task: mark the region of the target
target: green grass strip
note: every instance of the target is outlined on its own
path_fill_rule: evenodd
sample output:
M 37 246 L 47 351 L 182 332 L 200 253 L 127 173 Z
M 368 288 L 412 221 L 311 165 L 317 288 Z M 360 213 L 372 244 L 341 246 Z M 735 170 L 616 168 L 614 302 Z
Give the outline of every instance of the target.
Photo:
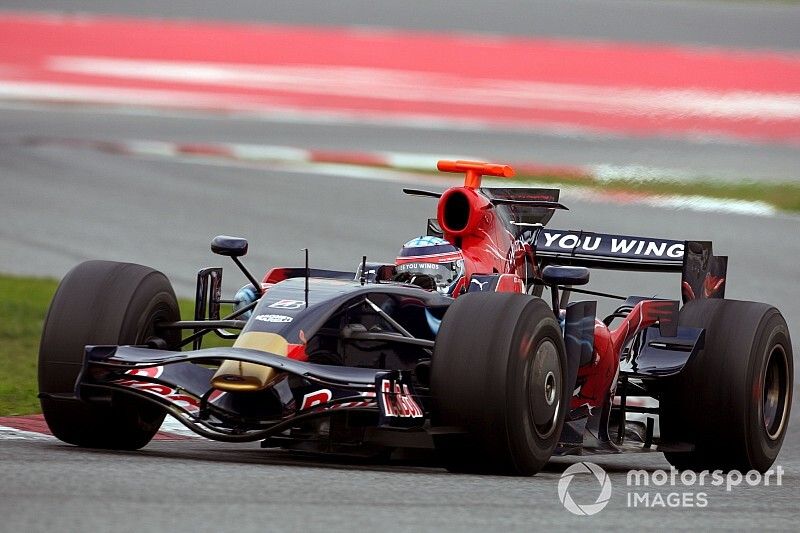
M 58 284 L 56 280 L 0 275 L 0 416 L 21 415 L 39 413 L 37 377 L 37 363 L 40 338 L 44 319 Z M 182 318 L 193 317 L 194 301 L 182 299 L 179 302 Z M 213 335 L 207 335 L 204 339 L 204 347 L 230 345 L 229 341 L 222 340 Z
M 40 411 L 37 396 L 37 357 L 42 325 L 52 296 L 57 286 L 57 282 L 53 280 L 0 276 L 0 416 L 36 413 Z

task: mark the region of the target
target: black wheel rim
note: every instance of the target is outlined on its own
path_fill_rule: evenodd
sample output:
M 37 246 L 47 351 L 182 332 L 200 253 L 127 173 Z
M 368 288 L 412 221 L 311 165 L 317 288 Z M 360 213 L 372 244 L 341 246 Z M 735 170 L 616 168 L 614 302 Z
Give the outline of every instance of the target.
M 762 389 L 761 416 L 767 436 L 772 440 L 777 440 L 783 432 L 785 425 L 786 412 L 788 407 L 788 399 L 789 391 L 788 387 L 789 377 L 788 361 L 785 350 L 781 345 L 777 345 L 771 351 L 767 361 L 762 379 Z
M 136 344 L 142 345 L 147 344 L 160 349 L 175 349 L 180 339 L 180 334 L 178 330 L 169 331 L 158 327 L 159 322 L 176 320 L 170 308 L 167 304 L 161 303 L 149 312 L 147 319 L 142 328 L 137 334 Z
M 532 425 L 538 437 L 544 439 L 550 437 L 556 429 L 561 400 L 561 385 L 562 377 L 558 350 L 552 340 L 546 338 L 537 346 L 535 351 L 529 359 L 527 367 L 527 395 Z

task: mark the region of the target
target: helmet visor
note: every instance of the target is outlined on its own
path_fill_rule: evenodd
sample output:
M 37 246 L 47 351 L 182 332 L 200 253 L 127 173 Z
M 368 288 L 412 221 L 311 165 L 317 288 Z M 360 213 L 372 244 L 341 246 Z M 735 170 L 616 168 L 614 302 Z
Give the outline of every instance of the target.
M 440 292 L 448 292 L 449 288 L 457 281 L 463 272 L 463 261 L 457 261 L 442 263 L 433 263 L 411 262 L 397 265 L 395 280 L 419 285 L 430 290 L 436 289 Z M 431 286 L 430 279 L 435 286 Z

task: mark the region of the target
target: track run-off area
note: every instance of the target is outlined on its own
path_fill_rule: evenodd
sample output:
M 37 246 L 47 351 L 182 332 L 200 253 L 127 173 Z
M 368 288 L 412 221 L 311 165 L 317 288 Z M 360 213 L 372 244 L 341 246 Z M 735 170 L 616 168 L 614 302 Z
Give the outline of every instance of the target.
M 572 131 L 641 136 L 694 137 L 800 145 L 800 53 L 695 48 L 680 46 L 591 42 L 461 34 L 438 34 L 392 30 L 264 25 L 9 13 L 0 15 L 0 98 L 193 108 L 262 113 L 299 113 L 408 122 Z

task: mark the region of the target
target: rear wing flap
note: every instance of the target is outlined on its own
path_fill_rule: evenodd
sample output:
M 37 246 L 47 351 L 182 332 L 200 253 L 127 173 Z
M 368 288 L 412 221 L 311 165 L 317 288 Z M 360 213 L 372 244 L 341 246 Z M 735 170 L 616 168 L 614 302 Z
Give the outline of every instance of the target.
M 685 241 L 648 238 L 629 236 L 544 228 L 536 232 L 534 244 L 536 257 L 547 263 L 582 266 L 620 270 L 634 270 L 672 272 L 682 272 L 685 246 Z
M 533 233 L 531 238 L 536 257 L 543 265 L 549 264 L 570 265 L 619 270 L 661 272 L 682 272 L 682 283 L 681 288 L 684 302 L 698 298 L 724 298 L 727 273 L 727 256 L 713 256 L 711 241 L 685 241 L 587 232 L 580 231 L 543 228 Z

